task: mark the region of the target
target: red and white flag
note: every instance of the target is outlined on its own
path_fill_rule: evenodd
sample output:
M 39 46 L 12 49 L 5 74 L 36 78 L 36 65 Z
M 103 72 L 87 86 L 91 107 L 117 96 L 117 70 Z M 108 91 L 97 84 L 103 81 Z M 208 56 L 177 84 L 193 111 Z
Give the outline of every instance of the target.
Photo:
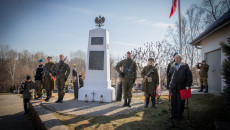
M 172 6 L 171 11 L 169 18 L 171 17 L 176 10 L 177 2 L 177 0 L 173 0 L 172 2 Z

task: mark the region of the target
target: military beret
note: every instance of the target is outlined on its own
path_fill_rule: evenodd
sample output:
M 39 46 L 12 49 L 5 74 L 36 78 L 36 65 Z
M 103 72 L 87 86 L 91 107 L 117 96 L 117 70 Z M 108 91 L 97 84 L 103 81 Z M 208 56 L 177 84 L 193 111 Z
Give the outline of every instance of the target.
M 127 54 L 131 54 L 130 50 L 129 52 L 128 50 Z
M 152 60 L 153 61 L 155 60 L 153 58 L 149 58 L 148 61 Z
M 41 59 L 37 62 L 45 62 L 43 61 L 45 60 Z
M 202 62 L 206 62 L 206 60 L 202 60 Z
M 178 54 L 178 52 L 176 52 L 172 55 L 174 56 Z
M 50 56 L 48 56 L 47 59 L 52 59 L 52 57 Z
M 27 80 L 30 80 L 31 78 L 30 74 L 29 76 L 28 74 L 26 77 Z

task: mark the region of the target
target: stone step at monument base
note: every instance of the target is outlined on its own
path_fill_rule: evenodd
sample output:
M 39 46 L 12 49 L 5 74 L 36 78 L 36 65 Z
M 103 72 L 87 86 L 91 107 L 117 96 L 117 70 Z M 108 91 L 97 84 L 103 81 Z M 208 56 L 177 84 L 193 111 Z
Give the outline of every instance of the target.
M 101 101 L 101 94 L 103 97 L 103 102 L 111 102 L 115 100 L 115 89 L 111 87 L 109 88 L 103 88 L 87 87 L 81 87 L 83 88 L 79 89 L 79 99 L 77 100 L 84 101 L 85 101 L 85 95 L 87 95 L 87 99 L 89 102 L 92 101 Z

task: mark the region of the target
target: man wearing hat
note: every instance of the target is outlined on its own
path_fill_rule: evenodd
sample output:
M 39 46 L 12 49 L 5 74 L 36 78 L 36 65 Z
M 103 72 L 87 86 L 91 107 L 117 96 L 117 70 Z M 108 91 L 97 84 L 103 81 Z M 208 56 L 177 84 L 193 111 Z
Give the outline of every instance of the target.
M 54 64 L 52 61 L 52 57 L 48 56 L 47 58 L 48 62 L 44 65 L 46 66 L 43 68 L 47 70 L 45 74 L 44 75 L 44 80 L 43 87 L 45 88 L 47 96 L 45 100 L 46 101 L 50 101 L 52 96 L 52 92 L 54 88 L 54 82 L 51 69 Z
M 141 75 L 143 79 L 143 85 L 142 90 L 144 93 L 145 99 L 145 103 L 144 108 L 147 108 L 149 104 L 150 97 L 151 97 L 152 107 L 155 108 L 156 108 L 155 103 L 156 89 L 159 84 L 159 80 L 158 71 L 156 67 L 152 65 L 154 65 L 154 60 L 153 58 L 149 58 L 148 61 L 148 65 L 144 67 L 141 73 Z
M 172 64 L 175 62 L 175 57 L 178 53 L 179 52 L 175 52 L 173 55 L 173 61 L 172 61 L 168 64 L 167 69 L 166 75 L 168 75 L 169 72 Z M 167 88 L 169 87 L 168 85 Z M 168 80 L 168 79 L 167 78 L 167 80 Z
M 200 91 L 197 92 L 203 92 L 203 88 L 205 88 L 205 93 L 209 92 L 208 91 L 208 85 L 207 81 L 208 75 L 209 65 L 205 63 L 207 62 L 204 60 L 203 59 L 202 63 L 203 64 L 199 63 L 195 66 L 199 69 L 200 69 L 199 76 L 200 74 L 200 83 L 201 87 Z
M 44 65 L 42 64 L 44 64 L 44 60 L 42 59 L 41 59 L 37 62 L 39 62 L 39 65 L 37 69 L 36 68 L 35 83 L 35 87 L 36 85 L 35 92 L 35 96 L 37 94 L 38 97 L 37 98 L 35 97 L 37 100 L 43 99 L 42 98 L 43 91 L 42 93 L 43 87 L 42 82 L 43 78 L 43 74 L 42 73 L 44 69 Z
M 137 72 L 136 74 L 137 68 L 137 66 L 135 61 L 132 61 L 132 54 L 129 52 L 128 51 L 126 55 L 127 57 L 127 58 L 117 63 L 116 67 L 115 68 L 118 73 L 123 76 L 122 81 L 122 86 L 124 102 L 123 107 L 127 106 L 130 107 L 131 107 L 130 103 L 131 103 L 132 94 L 131 90 L 132 92 L 133 85 L 137 77 Z M 125 74 L 122 70 L 121 72 L 120 66 L 123 70 L 126 67 L 128 67 L 128 72 L 126 73 Z
M 58 101 L 57 99 L 56 103 L 62 103 L 63 101 L 63 100 L 65 93 L 65 83 L 67 80 L 70 73 L 70 68 L 68 64 L 64 62 L 65 57 L 64 56 L 62 53 L 60 56 L 60 61 L 53 66 L 52 68 L 52 72 L 56 73 L 57 77 L 56 82 L 58 89 Z
M 167 86 L 170 86 L 171 94 L 171 99 L 172 117 L 170 118 L 178 118 L 179 120 L 182 119 L 184 111 L 185 100 L 181 100 L 180 90 L 187 89 L 187 90 L 191 87 L 193 80 L 192 73 L 187 63 L 182 62 L 182 58 L 180 54 L 177 54 L 174 58 L 175 60 L 176 61 L 172 64 L 168 74 L 167 81 Z

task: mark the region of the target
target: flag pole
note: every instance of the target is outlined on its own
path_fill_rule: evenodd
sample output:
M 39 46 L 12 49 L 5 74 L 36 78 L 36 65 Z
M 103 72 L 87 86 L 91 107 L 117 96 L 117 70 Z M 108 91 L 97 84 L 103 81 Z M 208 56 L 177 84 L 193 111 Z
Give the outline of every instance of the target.
M 181 19 L 180 6 L 180 0 L 178 0 L 178 9 L 179 23 L 179 43 L 180 45 L 179 52 L 182 56 L 182 44 L 181 31 Z

